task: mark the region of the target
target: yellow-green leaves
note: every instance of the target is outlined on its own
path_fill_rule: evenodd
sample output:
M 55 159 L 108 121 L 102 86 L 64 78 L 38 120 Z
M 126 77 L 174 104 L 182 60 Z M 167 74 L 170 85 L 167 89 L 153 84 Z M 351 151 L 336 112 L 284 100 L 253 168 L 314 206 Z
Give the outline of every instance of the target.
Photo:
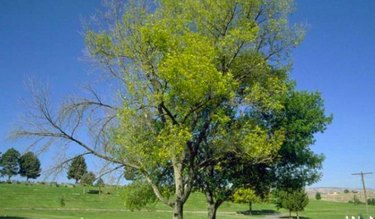
M 271 157 L 275 157 L 285 138 L 284 130 L 278 130 L 274 132 L 271 136 L 263 129 L 258 126 L 253 127 L 249 129 L 246 124 L 240 134 L 242 137 L 240 141 L 240 145 L 243 151 L 245 157 L 250 158 L 257 160 L 267 159 Z
M 180 40 L 178 50 L 172 51 L 166 55 L 165 59 L 159 64 L 159 76 L 170 85 L 170 92 L 165 95 L 167 100 L 177 107 L 186 107 L 193 106 L 203 101 L 209 97 L 221 96 L 230 94 L 231 83 L 232 83 L 230 74 L 224 75 L 218 71 L 214 63 L 216 52 L 210 39 L 194 34 L 187 34 L 182 37 L 179 37 Z
M 260 202 L 261 200 L 261 198 L 256 195 L 255 191 L 249 188 L 239 188 L 238 191 L 237 189 L 233 195 L 233 201 L 236 203 L 245 203 Z
M 274 0 L 266 1 L 260 0 L 161 0 L 150 8 L 138 1 L 131 1 L 121 18 L 105 31 L 88 31 L 86 39 L 91 53 L 115 75 L 121 79 L 124 86 L 123 105 L 119 112 L 119 123 L 113 135 L 116 150 L 112 153 L 119 158 L 146 169 L 162 165 L 169 165 L 173 159 L 183 163 L 190 154 L 187 145 L 194 144 L 197 154 L 206 152 L 201 147 L 210 147 L 210 156 L 223 156 L 227 153 L 235 153 L 245 159 L 260 161 L 274 156 L 284 140 L 284 134 L 282 130 L 275 131 L 252 116 L 250 111 L 258 113 L 276 113 L 283 109 L 285 96 L 288 90 L 287 74 L 278 74 L 276 69 L 270 63 L 266 51 L 280 48 L 270 46 L 273 39 L 278 46 L 285 36 L 284 32 L 277 32 L 286 28 L 288 24 L 285 15 L 270 11 L 281 6 Z M 241 108 L 249 109 L 244 116 L 238 114 Z M 258 20 L 264 18 L 264 23 Z
M 104 56 L 108 56 L 113 57 L 114 55 L 113 51 L 113 47 L 111 39 L 109 35 L 104 33 L 95 33 L 91 31 L 90 31 L 86 33 L 86 35 L 85 40 L 89 50 L 90 51 L 92 55 L 97 56 L 95 55 Z
M 247 95 L 245 99 L 247 104 L 252 104 L 265 110 L 271 111 L 272 110 L 276 111 L 280 110 L 284 107 L 283 100 L 288 90 L 288 84 L 284 80 L 277 77 L 270 76 L 267 78 L 265 78 L 265 81 L 256 82 L 253 86 L 246 89 Z
M 160 152 L 165 160 L 171 159 L 175 159 L 179 160 L 181 159 L 183 154 L 186 147 L 187 142 L 191 139 L 192 135 L 187 127 L 179 126 L 168 124 L 158 135 L 157 137 L 158 145 L 160 145 L 162 149 L 161 148 Z

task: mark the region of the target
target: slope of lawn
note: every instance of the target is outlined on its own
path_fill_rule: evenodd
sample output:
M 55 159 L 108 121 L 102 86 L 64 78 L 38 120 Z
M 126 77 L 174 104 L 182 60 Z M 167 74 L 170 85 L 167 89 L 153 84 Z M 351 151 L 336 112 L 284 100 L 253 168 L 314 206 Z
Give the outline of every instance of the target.
M 137 211 L 132 212 L 125 209 L 121 197 L 121 188 L 111 187 L 104 189 L 103 194 L 89 194 L 90 188 L 79 187 L 67 187 L 63 186 L 34 184 L 30 185 L 20 184 L 0 184 L 0 219 L 8 218 L 21 219 L 39 218 L 43 219 L 64 218 L 101 218 L 114 219 L 119 218 L 144 219 L 171 218 L 171 209 L 159 203 L 147 210 Z M 366 209 L 365 205 L 357 205 L 344 203 L 310 200 L 310 203 L 301 215 L 305 218 L 316 219 L 344 219 L 345 215 L 356 216 L 361 214 L 365 216 Z M 276 212 L 284 216 L 288 213 L 283 210 L 277 211 L 272 204 L 254 204 L 255 215 L 248 215 L 239 213 L 247 211 L 247 205 L 237 204 L 226 202 L 219 208 L 218 218 L 226 219 L 245 218 L 271 218 L 269 214 Z M 197 193 L 191 195 L 189 200 L 185 206 L 185 218 L 190 219 L 206 219 L 206 204 L 204 195 Z M 369 206 L 370 215 L 375 215 L 375 206 Z
M 3 184 L 0 184 L 0 218 L 85 218 L 132 218 L 136 219 L 159 218 L 171 218 L 171 208 L 159 203 L 147 210 L 131 212 L 124 208 L 123 202 L 121 199 L 121 189 L 117 187 L 113 187 L 105 188 L 102 194 L 90 194 L 89 191 L 95 189 L 91 188 L 77 186 L 73 188 L 64 186 L 32 184 L 28 185 L 22 184 Z M 185 217 L 188 219 L 201 219 L 206 218 L 206 203 L 203 194 L 196 193 L 191 196 L 188 202 L 185 206 Z M 243 205 L 231 203 L 224 203 L 220 209 L 220 218 L 230 219 L 233 218 L 250 218 L 241 214 L 237 214 L 237 211 L 247 211 L 247 205 Z M 258 207 L 263 207 L 259 204 Z

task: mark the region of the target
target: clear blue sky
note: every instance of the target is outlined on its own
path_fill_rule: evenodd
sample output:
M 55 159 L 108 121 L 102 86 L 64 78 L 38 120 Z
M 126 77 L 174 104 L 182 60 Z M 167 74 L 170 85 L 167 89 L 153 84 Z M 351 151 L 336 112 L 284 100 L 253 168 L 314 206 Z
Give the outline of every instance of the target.
M 361 171 L 375 171 L 375 160 L 373 156 L 375 145 L 375 45 L 373 41 L 375 37 L 375 0 L 343 0 L 337 1 L 315 0 L 297 0 L 297 9 L 291 19 L 295 22 L 301 22 L 308 25 L 305 42 L 293 52 L 294 67 L 291 76 L 297 81 L 298 89 L 321 92 L 325 100 L 326 112 L 334 114 L 334 120 L 324 135 L 317 135 L 317 141 L 313 148 L 316 152 L 326 154 L 322 180 L 313 186 L 360 187 L 360 179 L 350 173 Z M 51 0 L 0 0 L 0 151 L 4 152 L 8 148 L 12 146 L 24 152 L 25 146 L 22 142 L 12 142 L 6 139 L 11 126 L 24 111 L 22 100 L 30 97 L 24 83 L 30 78 L 35 78 L 41 81 L 48 82 L 55 100 L 78 91 L 82 81 L 90 81 L 93 77 L 89 63 L 82 61 L 84 46 L 82 34 L 82 18 L 92 15 L 100 5 L 100 0 L 67 0 L 58 2 Z M 43 165 L 51 164 L 51 154 L 45 154 L 41 156 Z M 375 188 L 375 175 L 367 177 L 367 186 Z

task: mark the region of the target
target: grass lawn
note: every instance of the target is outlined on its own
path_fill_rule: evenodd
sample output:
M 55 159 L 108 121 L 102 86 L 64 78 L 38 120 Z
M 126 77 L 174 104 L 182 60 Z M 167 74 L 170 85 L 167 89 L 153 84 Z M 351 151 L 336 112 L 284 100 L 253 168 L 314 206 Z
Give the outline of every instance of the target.
M 63 186 L 38 185 L 12 184 L 0 184 L 0 219 L 8 218 L 11 219 L 28 219 L 33 218 L 38 219 L 71 218 L 86 219 L 90 218 L 97 219 L 101 218 L 112 219 L 120 218 L 139 219 L 158 219 L 171 218 L 171 209 L 159 203 L 148 210 L 136 211 L 132 212 L 125 209 L 120 196 L 122 190 L 114 187 L 104 190 L 111 194 L 87 194 L 88 188 L 79 187 L 71 188 Z M 346 215 L 365 215 L 366 210 L 365 205 L 359 205 L 322 201 L 311 200 L 305 211 L 301 215 L 306 218 L 315 219 L 344 219 Z M 190 198 L 186 204 L 184 210 L 186 219 L 206 219 L 206 204 L 204 196 L 198 193 L 194 193 Z M 219 208 L 218 218 L 224 219 L 247 218 L 264 218 L 265 214 L 251 216 L 237 213 L 248 209 L 247 205 L 237 204 L 226 202 Z M 271 212 L 276 210 L 272 204 L 254 204 L 254 211 L 259 212 L 266 210 Z M 369 208 L 370 215 L 375 216 L 375 207 L 371 206 Z M 278 211 L 283 215 L 287 215 L 287 211 L 282 210 Z

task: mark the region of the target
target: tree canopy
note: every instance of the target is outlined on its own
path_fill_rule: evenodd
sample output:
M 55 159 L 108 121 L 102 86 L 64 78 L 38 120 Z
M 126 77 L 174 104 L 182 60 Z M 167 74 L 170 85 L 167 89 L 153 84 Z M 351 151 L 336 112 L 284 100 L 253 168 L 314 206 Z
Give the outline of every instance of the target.
M 304 209 L 307 205 L 309 201 L 309 199 L 307 193 L 303 190 L 280 190 L 276 192 L 276 198 L 275 203 L 278 208 L 284 208 L 289 210 L 289 217 L 292 218 L 291 215 L 291 211 L 295 211 L 297 215 L 297 219 L 299 219 L 299 212 L 304 210 Z
M 135 1 L 110 1 L 109 10 L 105 12 L 102 20 L 86 29 L 85 40 L 90 56 L 117 80 L 120 89 L 112 97 L 119 97 L 120 104 L 114 105 L 107 103 L 93 90 L 93 99 L 76 98 L 61 107 L 56 117 L 50 108 L 45 93 L 36 94 L 34 120 L 16 131 L 16 136 L 36 138 L 38 143 L 43 136 L 47 145 L 58 140 L 65 145 L 70 143 L 81 146 L 85 152 L 73 160 L 67 177 L 78 181 L 87 170 L 82 155 L 91 154 L 107 161 L 118 168 L 125 168 L 125 178 L 133 181 L 132 187 L 140 186 L 128 195 L 131 208 L 138 209 L 131 200 L 138 197 L 134 191 L 152 191 L 155 198 L 173 209 L 173 218 L 182 219 L 184 205 L 194 188 L 206 194 L 209 207 L 209 218 L 213 219 L 220 204 L 230 198 L 237 189 L 244 186 L 260 191 L 270 187 L 274 178 L 282 185 L 284 173 L 289 177 L 304 174 L 304 183 L 316 180 L 322 157 L 313 153 L 309 147 L 313 142 L 315 133 L 324 130 L 330 120 L 326 118 L 320 95 L 295 91 L 294 82 L 289 78 L 290 62 L 288 54 L 302 40 L 303 32 L 300 26 L 289 24 L 288 17 L 293 8 L 293 1 L 265 0 L 205 0 L 199 1 L 187 0 Z M 79 138 L 78 130 L 94 132 L 93 142 L 87 142 Z M 141 207 L 155 200 L 147 193 Z M 259 183 L 259 178 L 264 178 L 266 183 Z
M 35 179 L 39 177 L 41 172 L 41 166 L 40 161 L 36 155 L 32 152 L 27 152 L 20 157 L 19 162 L 19 168 L 20 166 L 19 173 L 20 175 L 27 178 L 27 180 L 30 179 Z
M 74 179 L 78 184 L 78 181 L 82 179 L 82 178 L 87 172 L 87 166 L 85 160 L 83 156 L 76 156 L 72 161 L 69 167 L 67 175 L 68 179 Z M 95 177 L 94 178 L 95 180 Z
M 92 172 L 87 172 L 83 174 L 80 180 L 80 184 L 86 186 L 92 186 L 96 179 L 96 177 L 94 173 Z
M 249 211 L 250 215 L 252 211 L 252 204 L 258 202 L 260 202 L 262 199 L 256 195 L 255 191 L 251 189 L 247 188 L 240 188 L 234 193 L 233 197 L 233 201 L 236 203 L 244 203 L 249 204 Z
M 19 172 L 19 162 L 20 154 L 16 149 L 12 148 L 9 148 L 2 156 L 0 162 L 0 166 L 2 167 L 0 170 L 1 177 L 2 176 L 6 176 L 8 177 L 8 181 L 10 181 L 11 177 L 17 175 Z

